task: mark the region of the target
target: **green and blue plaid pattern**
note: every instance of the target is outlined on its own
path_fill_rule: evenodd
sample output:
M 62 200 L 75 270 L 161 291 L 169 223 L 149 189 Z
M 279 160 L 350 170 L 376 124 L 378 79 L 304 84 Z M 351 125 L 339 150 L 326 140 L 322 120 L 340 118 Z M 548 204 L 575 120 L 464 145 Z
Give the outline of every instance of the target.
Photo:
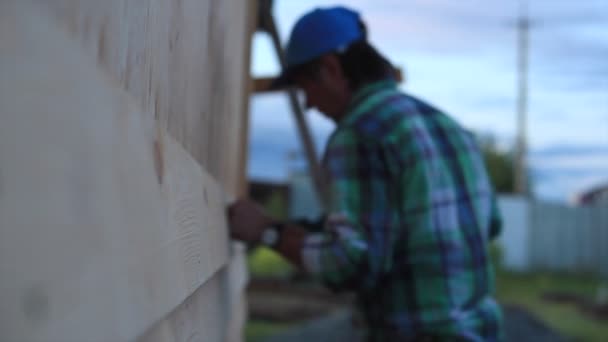
M 420 100 L 400 92 L 393 81 L 371 84 L 357 92 L 347 114 L 329 140 L 323 161 L 331 204 L 329 217 L 325 223 L 325 232 L 308 236 L 302 253 L 305 266 L 334 290 L 348 290 L 357 292 L 358 306 L 366 322 L 370 341 L 410 340 L 430 334 L 442 340 L 485 341 L 501 340 L 501 315 L 499 307 L 493 298 L 493 276 L 488 253 L 488 242 L 499 233 L 501 224 L 494 193 L 479 149 L 473 136 L 445 114 Z

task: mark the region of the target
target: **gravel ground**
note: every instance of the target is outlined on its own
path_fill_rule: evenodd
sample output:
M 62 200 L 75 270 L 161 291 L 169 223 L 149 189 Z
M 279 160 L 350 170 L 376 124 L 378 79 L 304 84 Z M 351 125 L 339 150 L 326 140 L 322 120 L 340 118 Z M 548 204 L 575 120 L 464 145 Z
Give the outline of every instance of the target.
M 312 320 L 299 326 L 265 340 L 265 342 L 280 342 L 284 341 L 295 342 L 313 342 L 361 341 L 361 333 L 353 329 L 349 322 L 350 316 L 349 312 L 345 310 L 341 310 L 323 318 Z M 568 340 L 560 336 L 555 332 L 551 330 L 536 318 L 527 312 L 517 307 L 508 307 L 504 309 L 505 315 L 505 324 L 507 341 L 522 342 L 559 342 Z
M 338 296 L 317 285 L 308 285 L 300 286 L 279 281 L 264 281 L 256 280 L 249 285 L 248 296 L 250 318 L 279 322 L 304 322 L 288 330 L 264 340 L 264 342 L 329 342 L 346 341 L 353 342 L 360 341 L 363 334 L 351 326 L 351 316 L 349 308 L 352 298 L 348 296 Z M 505 317 L 506 342 L 560 342 L 569 340 L 558 334 L 530 313 L 521 308 L 514 306 L 505 306 L 503 310 Z

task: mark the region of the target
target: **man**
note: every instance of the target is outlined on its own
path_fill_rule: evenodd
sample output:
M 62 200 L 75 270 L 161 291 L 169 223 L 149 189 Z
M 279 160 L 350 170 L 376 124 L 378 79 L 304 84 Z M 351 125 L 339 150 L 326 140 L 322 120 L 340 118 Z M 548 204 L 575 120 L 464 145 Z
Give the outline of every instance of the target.
M 251 202 L 242 200 L 228 208 L 233 237 L 251 242 L 262 242 L 274 248 L 290 261 L 322 280 L 329 287 L 337 291 L 354 291 L 357 295 L 357 305 L 366 325 L 369 341 L 496 341 L 502 338 L 500 309 L 492 297 L 493 278 L 488 252 L 488 242 L 499 233 L 500 225 L 493 191 L 474 137 L 439 110 L 398 90 L 390 63 L 375 50 L 366 39 L 366 29 L 357 12 L 342 7 L 315 10 L 303 16 L 294 27 L 287 46 L 287 65 L 279 81 L 296 85 L 306 94 L 306 107 L 314 107 L 336 122 L 337 127 L 330 139 L 323 160 L 329 206 L 322 233 L 311 233 L 296 224 L 276 222 Z

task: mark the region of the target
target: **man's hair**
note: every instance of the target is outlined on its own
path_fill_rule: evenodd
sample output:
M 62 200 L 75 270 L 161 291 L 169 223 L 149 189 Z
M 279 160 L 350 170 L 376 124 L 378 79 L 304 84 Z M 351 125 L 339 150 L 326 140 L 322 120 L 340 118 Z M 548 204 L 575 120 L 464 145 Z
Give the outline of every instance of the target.
M 391 63 L 384 57 L 370 44 L 365 39 L 352 44 L 342 53 L 337 54 L 339 60 L 345 75 L 348 80 L 350 88 L 354 91 L 367 84 L 393 77 L 394 77 L 394 69 Z
M 349 83 L 350 89 L 354 91 L 367 84 L 382 80 L 389 78 L 394 78 L 394 68 L 391 63 L 374 48 L 366 39 L 367 31 L 363 22 L 360 22 L 361 28 L 363 32 L 363 39 L 353 42 L 343 51 L 337 51 L 333 52 L 338 58 L 345 75 Z M 292 75 L 303 75 L 307 77 L 314 78 L 318 76 L 321 57 L 309 62 L 296 67 L 292 71 Z

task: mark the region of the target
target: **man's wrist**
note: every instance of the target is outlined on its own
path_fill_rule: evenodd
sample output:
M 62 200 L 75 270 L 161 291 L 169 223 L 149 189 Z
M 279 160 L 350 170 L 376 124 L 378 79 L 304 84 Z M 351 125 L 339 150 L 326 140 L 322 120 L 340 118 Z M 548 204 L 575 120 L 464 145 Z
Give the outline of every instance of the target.
M 302 259 L 301 254 L 303 243 L 307 234 L 306 230 L 294 224 L 288 223 L 285 226 L 281 234 L 277 246 L 273 248 L 287 259 L 300 268 L 302 265 Z
M 286 225 L 284 223 L 276 221 L 267 224 L 263 229 L 260 235 L 259 243 L 267 247 L 276 249 L 280 243 L 281 237 Z

